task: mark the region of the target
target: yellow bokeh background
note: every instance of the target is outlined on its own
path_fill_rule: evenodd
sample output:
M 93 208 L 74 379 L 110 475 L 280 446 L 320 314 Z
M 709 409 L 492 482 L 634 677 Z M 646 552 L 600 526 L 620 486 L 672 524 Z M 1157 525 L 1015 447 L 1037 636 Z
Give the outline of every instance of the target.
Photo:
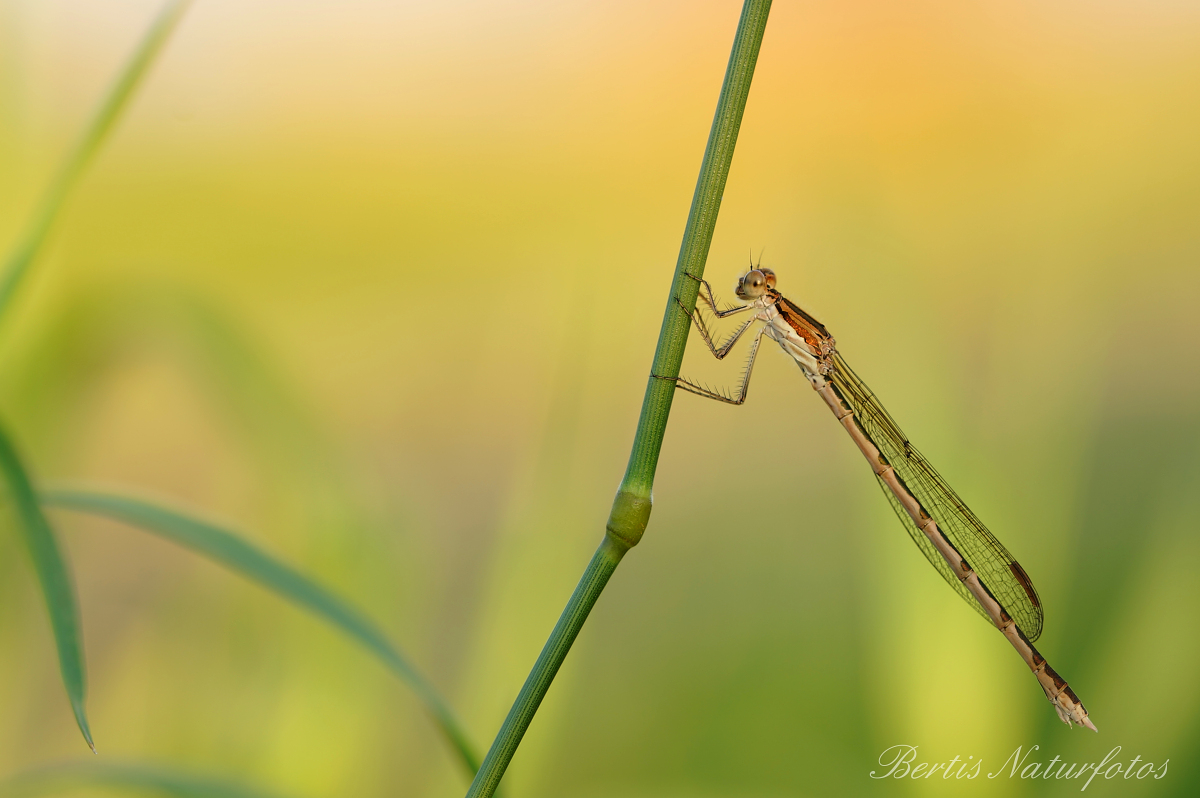
M 886 746 L 913 743 L 930 762 L 971 755 L 997 768 L 1018 745 L 1086 763 L 1122 745 L 1122 757 L 1172 763 L 1164 780 L 1092 782 L 1088 794 L 1193 795 L 1200 780 L 1200 696 L 1196 687 L 1200 482 L 1192 454 L 1200 440 L 1200 7 L 1186 2 L 819 1 L 773 8 L 706 271 L 723 297 L 752 254 L 777 271 L 782 292 L 818 316 L 920 448 L 1027 568 L 1048 608 L 1041 650 L 1084 699 L 1101 734 L 1062 727 L 1016 655 L 943 585 L 903 533 L 859 456 L 787 359 L 764 351 L 744 408 L 678 396 L 660 462 L 650 529 L 610 582 L 504 780 L 510 796 L 1068 795 L 1079 785 L 1012 779 L 875 781 L 868 775 Z M 0 413 L 40 482 L 97 485 L 166 500 L 227 524 L 351 599 L 381 623 L 458 710 L 478 748 L 486 748 L 597 542 L 628 453 L 677 251 L 740 6 L 735 2 L 234 2 L 197 0 L 84 181 L 0 330 Z M 338 633 L 203 559 L 122 526 L 58 512 L 52 515 L 77 582 L 89 673 L 89 714 L 101 758 L 176 766 L 299 797 L 456 795 L 466 791 L 462 773 L 410 691 Z M 157 9 L 144 0 L 0 3 L 0 250 L 12 246 L 53 172 Z M 37 585 L 17 537 L 0 536 L 0 776 L 88 755 L 69 714 Z M 691 347 L 683 373 L 730 384 L 738 371 Z

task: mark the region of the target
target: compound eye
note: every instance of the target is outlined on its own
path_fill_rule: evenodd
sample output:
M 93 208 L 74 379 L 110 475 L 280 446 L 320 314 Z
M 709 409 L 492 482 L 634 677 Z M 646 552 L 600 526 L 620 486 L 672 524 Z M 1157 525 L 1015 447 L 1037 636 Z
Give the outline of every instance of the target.
M 763 296 L 767 289 L 768 279 L 761 270 L 751 270 L 740 278 L 735 292 L 739 298 L 747 300 L 755 300 Z
M 769 269 L 761 268 L 757 270 L 764 275 L 765 281 L 768 288 L 774 288 L 776 284 L 776 277 L 774 272 Z

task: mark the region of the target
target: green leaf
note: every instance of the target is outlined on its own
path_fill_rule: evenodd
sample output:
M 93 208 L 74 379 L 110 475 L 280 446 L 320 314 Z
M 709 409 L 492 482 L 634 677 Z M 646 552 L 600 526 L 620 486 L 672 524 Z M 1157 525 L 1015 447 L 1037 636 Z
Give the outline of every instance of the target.
M 165 768 L 132 763 L 65 763 L 25 772 L 0 782 L 0 798 L 19 798 L 53 794 L 85 787 L 110 788 L 123 791 L 133 791 L 184 798 L 275 798 L 271 794 L 213 777 L 185 773 Z
M 0 271 L 0 317 L 2 317 L 18 285 L 41 250 L 68 197 L 119 117 L 188 6 L 191 0 L 172 0 L 164 8 L 143 38 L 133 55 L 104 98 L 74 149 L 63 163 L 28 226 Z
M 139 528 L 178 543 L 231 569 L 327 621 L 360 643 L 413 688 L 453 747 L 470 775 L 474 775 L 478 767 L 478 760 L 459 724 L 447 704 L 370 619 L 343 600 L 294 569 L 219 526 L 143 500 L 108 494 L 71 490 L 56 490 L 43 493 L 41 499 L 44 505 L 107 517 Z
M 49 614 L 56 643 L 63 682 L 78 725 L 89 746 L 95 751 L 85 712 L 85 673 L 76 599 L 73 585 L 52 529 L 41 508 L 29 477 L 6 432 L 0 426 L 0 472 L 7 484 L 17 527 L 21 532 L 32 558 Z

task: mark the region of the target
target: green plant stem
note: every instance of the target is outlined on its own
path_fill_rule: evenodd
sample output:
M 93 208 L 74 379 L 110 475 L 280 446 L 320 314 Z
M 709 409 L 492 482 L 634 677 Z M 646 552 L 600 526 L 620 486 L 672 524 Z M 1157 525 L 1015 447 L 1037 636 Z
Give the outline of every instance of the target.
M 656 467 L 674 394 L 673 378 L 678 377 L 691 324 L 690 313 L 694 310 L 735 146 L 771 4 L 770 0 L 745 0 L 744 5 L 694 194 L 661 327 L 651 373 L 628 466 L 618 494 L 628 494 L 627 504 L 645 502 L 647 519 Z M 640 538 L 643 529 L 620 530 L 634 546 Z
M 678 376 L 702 276 L 772 0 L 745 0 L 687 221 L 628 466 L 614 502 L 603 539 L 542 650 L 467 793 L 467 798 L 486 798 L 492 796 L 579 631 L 624 554 L 641 540 L 651 512 L 653 480 L 675 389 L 673 378 Z
M 0 270 L 0 319 L 4 314 L 17 288 L 41 250 L 70 193 L 104 141 L 186 9 L 191 0 L 170 0 L 161 11 L 105 97 L 69 156 L 63 163 L 39 205 L 30 223 Z
M 496 790 L 507 766 L 511 759 L 589 613 L 627 549 L 606 535 L 596 551 L 543 648 L 472 784 L 467 796 L 491 796 Z

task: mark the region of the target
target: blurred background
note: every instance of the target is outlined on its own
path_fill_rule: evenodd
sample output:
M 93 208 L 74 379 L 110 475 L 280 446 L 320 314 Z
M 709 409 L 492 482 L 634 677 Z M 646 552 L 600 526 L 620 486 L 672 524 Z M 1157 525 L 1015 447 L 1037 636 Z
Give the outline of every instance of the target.
M 917 744 L 922 762 L 974 757 L 995 769 L 1019 746 L 1083 764 L 1112 750 L 1171 766 L 1162 781 L 1093 781 L 1088 794 L 1195 795 L 1200 788 L 1199 601 L 1200 433 L 1200 6 L 1192 2 L 821 1 L 774 6 L 706 271 L 724 298 L 752 253 L 778 272 L 781 291 L 817 316 L 923 452 L 1026 567 L 1047 606 L 1040 650 L 1081 695 L 1101 734 L 1065 728 L 1013 650 L 942 583 L 904 533 L 856 450 L 786 357 L 764 349 L 746 406 L 735 408 L 679 394 L 662 454 L 651 528 L 612 579 L 505 778 L 509 796 L 1067 795 L 1080 785 L 1015 779 L 872 781 L 885 747 Z M 443 692 L 485 750 L 596 544 L 626 461 L 686 215 L 741 4 L 734 2 L 199 2 L 195 3 L 73 200 L 0 333 L 0 413 L 43 484 L 99 485 L 167 501 L 224 523 L 348 597 L 378 621 Z M 91 725 L 102 759 L 170 765 L 300 797 L 461 795 L 466 780 L 412 693 L 352 642 L 262 590 L 183 550 L 124 526 L 57 512 L 52 516 L 77 581 L 87 655 Z M 151 0 L 0 1 L 0 249 L 11 246 L 56 167 L 159 7 Z M 40 595 L 21 542 L 6 528 L 0 547 L 0 775 L 91 756 L 71 720 Z M 693 339 L 683 374 L 731 385 L 739 363 L 716 364 Z

